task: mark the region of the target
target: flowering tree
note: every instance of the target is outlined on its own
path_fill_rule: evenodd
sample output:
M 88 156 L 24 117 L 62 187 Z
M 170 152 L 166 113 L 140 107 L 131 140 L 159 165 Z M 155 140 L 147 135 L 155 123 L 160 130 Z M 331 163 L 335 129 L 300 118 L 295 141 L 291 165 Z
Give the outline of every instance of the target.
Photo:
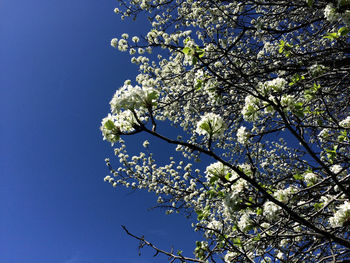
M 106 159 L 112 174 L 104 178 L 115 187 L 120 185 L 137 189 L 146 189 L 158 195 L 159 206 L 167 207 L 167 213 L 178 212 L 196 216 L 195 230 L 202 231 L 204 240 L 197 241 L 193 257 L 165 251 L 125 230 L 146 245 L 170 257 L 170 262 L 343 262 L 350 259 L 350 76 L 350 45 L 349 40 L 350 0 L 246 0 L 132 0 L 120 1 L 120 9 L 114 9 L 123 18 L 136 18 L 142 13 L 148 14 L 151 30 L 142 37 L 124 35 L 111 41 L 112 46 L 131 55 L 131 62 L 139 65 L 140 72 L 133 86 L 129 79 L 115 94 L 110 103 L 112 112 L 103 119 L 101 129 L 104 139 L 116 145 L 115 152 L 123 166 L 116 168 Z M 182 153 L 182 159 L 170 157 L 169 164 L 159 165 L 154 158 L 148 141 L 143 142 L 148 152 L 129 157 L 123 137 L 143 133 L 174 145 L 173 149 Z M 157 128 L 171 125 L 178 130 L 178 138 L 160 132 Z M 205 157 L 210 157 L 211 163 L 197 163 Z

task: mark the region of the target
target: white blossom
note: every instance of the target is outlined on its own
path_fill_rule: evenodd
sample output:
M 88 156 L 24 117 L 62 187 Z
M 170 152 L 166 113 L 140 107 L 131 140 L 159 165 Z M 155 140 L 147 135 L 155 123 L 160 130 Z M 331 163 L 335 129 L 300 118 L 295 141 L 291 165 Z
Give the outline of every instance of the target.
M 146 148 L 148 147 L 150 143 L 148 142 L 150 141 L 146 140 L 143 142 L 143 147 Z
M 121 51 L 126 51 L 128 48 L 128 44 L 126 40 L 124 39 L 120 39 L 118 42 L 118 50 Z
M 332 22 L 336 21 L 339 17 L 339 16 L 338 12 L 337 14 L 335 9 L 333 5 L 333 3 L 332 5 L 331 3 L 327 5 L 324 10 L 324 16 L 328 21 Z
M 264 204 L 263 211 L 263 213 L 265 217 L 269 220 L 274 220 L 279 212 L 280 211 L 280 207 L 273 203 L 274 202 L 268 201 Z
M 238 225 L 239 229 L 241 229 L 243 231 L 249 230 L 249 226 L 250 227 L 252 222 L 250 217 L 250 213 L 248 212 L 242 214 L 240 218 L 237 225 Z
M 133 38 L 132 36 L 132 40 L 134 43 L 138 43 L 139 41 L 139 37 L 135 36 Z
M 240 143 L 244 145 L 247 144 L 250 136 L 250 134 L 247 130 L 246 132 L 246 127 L 242 126 L 237 130 L 237 141 Z
M 349 116 L 340 122 L 339 123 L 340 126 L 344 128 L 350 128 L 350 116 Z
M 155 104 L 159 94 L 154 88 L 148 87 L 144 87 L 125 85 L 118 90 L 117 90 L 113 98 L 110 103 L 111 107 L 111 111 L 115 113 L 123 109 L 128 109 L 132 110 L 140 108 L 146 108 Z
M 335 174 L 337 174 L 341 172 L 342 170 L 342 166 L 337 164 L 336 165 L 332 165 L 330 168 L 330 171 Z
M 281 189 L 277 190 L 274 194 L 274 197 L 276 197 L 276 199 L 284 203 L 287 203 L 292 195 L 292 194 L 296 192 L 296 191 L 295 187 L 291 186 L 289 186 L 289 187 L 285 189 Z
M 316 183 L 317 182 L 319 178 L 317 174 L 310 172 L 309 172 L 304 175 L 304 179 L 307 184 L 311 184 L 311 185 Z
M 201 135 L 208 135 L 213 137 L 213 138 L 222 136 L 226 128 L 226 126 L 222 118 L 218 115 L 214 113 L 206 113 L 206 114 L 202 116 L 200 120 L 197 124 L 196 132 Z
M 271 91 L 280 92 L 284 89 L 287 83 L 287 81 L 283 78 L 279 78 L 279 77 L 272 80 L 268 81 L 267 81 L 264 83 L 259 85 L 261 86 L 260 88 L 264 93 L 265 95 L 270 93 Z
M 235 252 L 228 251 L 224 257 L 224 259 L 225 263 L 232 263 L 235 258 L 237 255 Z
M 337 211 L 335 212 L 333 217 L 329 218 L 330 225 L 333 227 L 339 227 L 343 226 L 344 223 L 350 220 L 350 203 L 349 201 L 345 201 L 343 204 L 337 207 Z
M 243 108 L 242 111 L 243 118 L 247 121 L 255 121 L 257 120 L 259 116 L 259 111 L 258 113 L 259 107 L 259 103 L 258 99 L 257 99 L 251 95 L 247 95 L 245 99 L 245 103 Z
M 114 123 L 116 118 L 117 117 L 110 114 L 107 114 L 109 115 L 102 120 L 100 130 L 102 131 L 103 139 L 104 140 L 106 140 L 112 143 L 112 145 L 119 140 L 119 135 L 115 133 L 116 128 L 117 129 Z
M 118 43 L 118 39 L 117 38 L 113 38 L 111 41 L 111 46 L 115 48 L 117 47 Z
M 213 163 L 207 167 L 205 172 L 208 180 L 212 177 L 214 176 L 223 178 L 227 175 L 232 173 L 231 169 L 220 162 L 217 162 Z M 231 178 L 234 179 L 232 175 L 231 174 Z

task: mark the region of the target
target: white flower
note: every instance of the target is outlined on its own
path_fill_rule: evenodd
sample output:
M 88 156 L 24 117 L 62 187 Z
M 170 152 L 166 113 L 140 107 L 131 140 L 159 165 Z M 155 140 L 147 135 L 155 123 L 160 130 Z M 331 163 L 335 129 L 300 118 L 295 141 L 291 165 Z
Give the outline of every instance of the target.
M 278 92 L 283 91 L 287 83 L 287 81 L 283 78 L 276 78 L 270 81 L 267 81 L 261 85 L 260 85 L 263 90 L 263 91 L 265 95 L 269 93 L 272 90 Z
M 117 47 L 118 43 L 118 39 L 117 38 L 113 38 L 111 41 L 111 46 L 115 48 Z
M 244 119 L 247 121 L 255 121 L 257 120 L 259 116 L 259 111 L 258 113 L 259 107 L 259 100 L 252 96 L 253 95 L 247 95 L 245 99 L 245 104 L 242 110 L 242 114 Z
M 350 116 L 348 116 L 348 117 L 340 122 L 339 123 L 340 126 L 344 128 L 350 128 Z
M 330 171 L 335 174 L 337 174 L 342 170 L 342 166 L 341 166 L 337 164 L 335 165 L 334 165 L 330 167 Z
M 128 44 L 126 40 L 124 39 L 120 39 L 118 42 L 118 50 L 122 51 L 126 51 L 128 48 Z
M 284 258 L 284 255 L 281 251 L 277 253 L 279 254 L 276 255 L 276 257 L 281 260 Z
M 115 122 L 116 116 L 114 115 L 108 114 L 108 116 L 103 119 L 102 120 L 100 129 L 102 133 L 103 137 L 103 140 L 106 140 L 112 143 L 112 145 L 119 140 L 119 136 L 117 133 L 117 127 L 115 126 Z
M 274 197 L 278 200 L 284 203 L 287 203 L 289 200 L 292 194 L 295 193 L 296 190 L 295 187 L 291 186 L 285 189 L 278 190 L 274 193 Z
M 329 129 L 325 128 L 323 129 L 322 129 L 318 135 L 318 137 L 321 142 L 325 142 L 325 138 L 326 140 L 329 136 Z
M 138 48 L 138 53 L 140 54 L 144 54 L 145 50 L 142 48 Z
M 281 104 L 282 106 L 287 108 L 289 110 L 293 110 L 294 108 L 294 104 L 296 101 L 293 95 L 289 95 L 283 94 L 281 100 Z
M 152 52 L 152 47 L 147 47 L 146 50 L 150 55 Z
M 265 222 L 261 224 L 261 227 L 264 229 L 266 229 L 270 227 L 271 225 L 269 223 Z
M 271 54 L 276 48 L 276 45 L 272 44 L 274 43 L 269 42 L 265 42 L 263 48 L 258 52 L 257 57 L 258 59 L 264 57 L 262 56 L 267 56 Z
M 250 217 L 250 213 L 249 212 L 245 212 L 240 218 L 240 219 L 237 224 L 240 230 L 245 231 L 249 230 L 249 228 L 252 222 Z
M 311 185 L 315 184 L 318 180 L 318 175 L 311 172 L 309 172 L 304 175 L 304 179 L 306 183 Z
M 246 127 L 242 126 L 237 130 L 237 141 L 242 144 L 244 145 L 247 144 L 250 136 L 250 133 L 246 131 Z
M 218 137 L 222 136 L 226 128 L 226 126 L 222 118 L 218 115 L 214 113 L 208 113 L 203 116 L 202 116 L 200 120 L 197 124 L 196 132 L 201 135 L 209 135 L 213 137 Z
M 207 167 L 205 173 L 208 181 L 214 176 L 223 178 L 224 177 L 228 174 L 230 173 L 230 180 L 235 180 L 233 179 L 237 178 L 236 173 L 234 173 L 231 169 L 220 162 L 217 162 L 212 164 Z
M 268 201 L 264 204 L 263 211 L 263 215 L 269 220 L 274 220 L 276 217 L 280 209 L 280 207 L 273 203 L 274 202 Z
M 103 139 L 108 141 L 112 143 L 112 145 L 119 140 L 120 134 L 124 132 L 129 132 L 134 130 L 134 125 L 138 123 L 137 122 L 134 115 L 133 114 L 130 110 L 125 110 L 127 111 L 122 111 L 115 115 L 107 114 L 109 115 L 102 120 L 100 130 L 102 131 Z
M 289 240 L 284 238 L 284 240 L 283 238 L 280 242 L 280 246 L 284 247 L 288 245 L 289 244 Z
M 223 201 L 224 208 L 225 208 L 227 216 L 230 216 L 232 212 L 234 212 L 236 208 L 237 204 L 239 204 L 241 200 L 240 191 L 233 191 L 229 193 L 228 193 Z
M 117 15 L 120 11 L 118 8 L 115 8 L 114 11 Z
M 330 225 L 333 227 L 341 227 L 346 221 L 350 220 L 350 203 L 349 201 L 345 201 L 342 205 L 338 206 L 338 210 L 335 213 L 333 217 L 329 218 Z
M 128 40 L 129 35 L 127 33 L 123 33 L 122 36 L 122 38 L 126 40 L 127 38 Z
M 214 230 L 220 231 L 222 228 L 222 223 L 216 220 L 212 220 L 212 221 L 208 223 L 207 227 Z
M 232 263 L 235 258 L 237 255 L 236 253 L 232 252 L 229 251 L 224 257 L 224 259 L 225 263 Z
M 118 90 L 117 90 L 115 94 L 110 103 L 111 107 L 111 110 L 113 113 L 118 112 L 122 109 L 130 109 L 132 110 L 142 108 L 146 109 L 150 106 L 154 106 L 158 98 L 159 94 L 154 88 L 146 87 L 142 87 L 136 86 L 134 87 L 130 85 L 125 85 Z
M 315 64 L 310 67 L 309 68 L 310 74 L 314 77 L 316 77 L 322 74 L 326 69 L 326 67 L 322 65 L 316 64 Z
M 143 143 L 143 147 L 146 148 L 147 148 L 149 144 L 150 144 L 148 140 L 145 140 Z
M 125 110 L 125 111 L 120 112 L 116 115 L 115 120 L 115 124 L 119 131 L 122 132 L 129 132 L 134 130 L 134 125 L 138 124 L 137 123 L 137 119 L 136 121 L 134 114 L 129 110 Z
M 129 51 L 130 56 L 131 55 L 134 55 L 136 52 L 137 51 L 133 48 L 132 47 Z
M 324 15 L 327 20 L 331 22 L 332 22 L 336 21 L 339 17 L 339 16 L 338 12 L 337 14 L 335 8 L 333 7 L 333 3 L 332 5 L 331 3 L 327 5 L 324 10 Z
M 133 38 L 132 36 L 132 40 L 134 43 L 138 43 L 139 41 L 139 37 L 135 36 Z

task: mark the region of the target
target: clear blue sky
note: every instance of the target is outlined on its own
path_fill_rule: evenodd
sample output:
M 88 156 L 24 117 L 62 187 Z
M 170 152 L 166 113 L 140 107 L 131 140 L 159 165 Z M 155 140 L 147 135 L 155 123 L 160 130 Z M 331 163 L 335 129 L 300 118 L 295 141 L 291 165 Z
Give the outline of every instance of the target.
M 110 46 L 110 39 L 124 32 L 141 32 L 143 23 L 133 25 L 123 22 L 112 12 L 118 3 L 113 0 L 0 0 L 0 111 L 1 117 L 0 138 L 0 263 L 106 263 L 167 262 L 165 257 L 152 258 L 153 251 L 145 249 L 139 258 L 137 248 L 138 242 L 125 234 L 119 225 L 125 224 L 133 233 L 142 234 L 165 250 L 174 245 L 175 249 L 184 247 L 190 257 L 194 242 L 189 221 L 177 215 L 167 216 L 161 211 L 147 211 L 154 203 L 155 198 L 148 193 L 133 192 L 113 188 L 102 180 L 108 171 L 104 163 L 104 157 L 112 157 L 113 151 L 109 144 L 103 141 L 99 129 L 100 122 L 110 109 L 108 103 L 115 90 L 128 78 L 134 79 L 137 69 L 129 63 L 129 56 L 118 52 Z

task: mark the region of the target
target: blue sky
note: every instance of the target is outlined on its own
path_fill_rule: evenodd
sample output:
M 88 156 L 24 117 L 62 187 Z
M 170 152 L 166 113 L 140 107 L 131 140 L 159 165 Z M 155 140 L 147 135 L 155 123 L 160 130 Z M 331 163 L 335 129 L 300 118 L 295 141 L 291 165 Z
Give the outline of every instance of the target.
M 1 173 L 0 194 L 0 262 L 5 263 L 88 263 L 93 262 L 106 263 L 167 262 L 165 257 L 152 258 L 153 251 L 144 248 L 141 258 L 138 254 L 138 242 L 125 234 L 119 225 L 126 225 L 134 234 L 144 235 L 165 250 L 172 246 L 186 250 L 189 257 L 195 240 L 188 220 L 178 215 L 165 216 L 163 211 L 147 211 L 154 203 L 155 197 L 146 192 L 133 192 L 120 188 L 114 189 L 102 180 L 108 171 L 104 163 L 104 157 L 112 157 L 113 151 L 109 144 L 103 141 L 99 129 L 100 122 L 109 110 L 109 102 L 115 90 L 127 79 L 133 79 L 137 73 L 136 67 L 129 63 L 130 57 L 110 47 L 110 39 L 128 31 L 132 35 L 143 31 L 144 23 L 132 24 L 123 22 L 112 12 L 117 5 L 117 1 L 79 0 L 1 0 L 0 5 L 0 111 L 1 117 L 0 138 L 0 169 Z M 139 140 L 129 142 L 133 149 L 137 149 Z M 155 146 L 158 154 L 162 154 L 161 147 Z

